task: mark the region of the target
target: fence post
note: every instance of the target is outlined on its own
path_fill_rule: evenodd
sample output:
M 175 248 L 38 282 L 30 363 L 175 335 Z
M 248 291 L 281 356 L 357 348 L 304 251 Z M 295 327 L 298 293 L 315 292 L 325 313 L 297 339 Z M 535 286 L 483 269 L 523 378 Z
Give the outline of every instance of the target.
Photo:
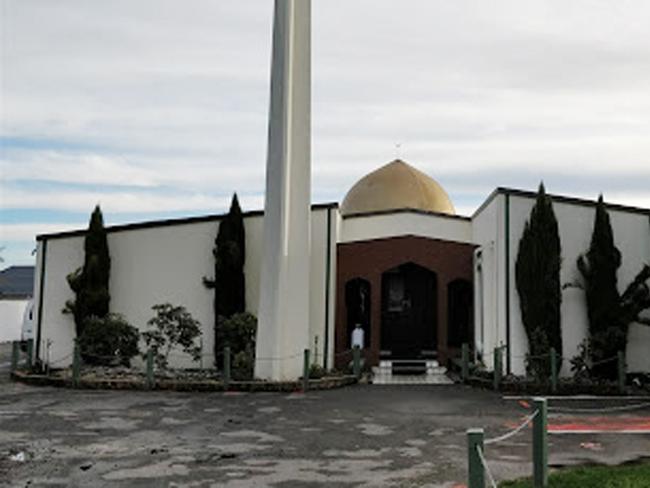
M 11 371 L 12 373 L 16 371 L 18 367 L 20 351 L 20 342 L 18 341 L 13 341 L 12 344 L 12 352 L 11 367 Z
M 305 348 L 304 353 L 303 376 L 303 387 L 302 385 L 303 392 L 307 392 L 309 384 L 310 362 L 310 350 Z
M 356 344 L 353 349 L 353 373 L 358 382 L 361 376 L 360 352 L 360 347 Z
M 468 381 L 469 375 L 469 344 L 464 343 L 462 344 L 461 353 L 462 367 L 461 372 L 462 382 L 465 383 Z
M 551 375 L 551 389 L 553 393 L 557 393 L 558 382 L 557 359 L 557 353 L 554 347 L 550 347 Z
M 78 344 L 75 340 L 75 343 L 73 353 L 72 376 L 73 383 L 73 387 L 77 388 L 79 386 L 80 378 L 81 360 L 80 353 L 80 349 Z
M 626 366 L 625 355 L 623 351 L 618 351 L 618 375 L 619 393 L 623 394 L 625 393 L 626 377 Z
M 33 363 L 34 341 L 33 339 L 29 339 L 27 342 L 27 357 L 26 364 L 29 370 L 32 367 Z
M 223 377 L 224 389 L 228 390 L 230 385 L 231 379 L 231 350 L 229 346 L 225 346 L 223 352 Z
M 483 465 L 477 449 L 483 449 L 484 431 L 482 428 L 467 429 L 468 455 L 468 488 L 485 488 L 485 474 Z
M 153 389 L 155 385 L 154 370 L 154 352 L 150 347 L 147 352 L 146 365 L 147 389 Z
M 533 421 L 533 463 L 534 473 L 533 475 L 535 488 L 546 488 L 548 485 L 548 450 L 547 427 L 547 400 L 544 398 L 533 398 L 534 407 L 538 412 Z
M 493 374 L 494 391 L 498 391 L 500 386 L 502 370 L 501 351 L 501 347 L 496 347 L 494 350 L 494 376 Z

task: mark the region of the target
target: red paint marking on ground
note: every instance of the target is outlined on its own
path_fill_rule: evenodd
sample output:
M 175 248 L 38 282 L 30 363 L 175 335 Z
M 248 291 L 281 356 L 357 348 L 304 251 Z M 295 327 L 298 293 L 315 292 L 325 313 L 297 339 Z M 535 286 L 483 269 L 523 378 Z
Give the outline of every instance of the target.
M 226 391 L 222 394 L 225 396 L 239 396 L 243 395 L 243 392 L 233 391 Z
M 591 432 L 595 431 L 610 432 L 622 431 L 631 432 L 645 432 L 650 433 L 650 417 L 577 417 L 573 418 L 569 418 L 563 421 L 553 421 L 548 423 L 548 432 L 558 431 L 573 432 L 587 431 Z

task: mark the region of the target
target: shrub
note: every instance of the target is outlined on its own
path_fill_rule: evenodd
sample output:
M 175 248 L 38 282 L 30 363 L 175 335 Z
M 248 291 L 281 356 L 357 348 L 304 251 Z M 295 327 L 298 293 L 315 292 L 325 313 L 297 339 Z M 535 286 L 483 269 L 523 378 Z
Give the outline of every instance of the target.
M 142 333 L 143 338 L 148 348 L 153 350 L 155 364 L 160 369 L 166 369 L 168 365 L 168 358 L 172 349 L 181 347 L 183 351 L 191 356 L 194 361 L 199 361 L 202 353 L 200 345 L 195 344 L 195 340 L 201 336 L 201 324 L 191 316 L 183 306 L 176 306 L 166 303 L 155 305 L 151 308 L 157 313 L 153 318 L 148 321 L 148 325 L 155 328 Z
M 222 347 L 229 346 L 233 354 L 251 348 L 255 351 L 255 339 L 257 327 L 257 317 L 247 312 L 232 315 L 231 317 L 220 316 L 218 322 L 222 337 Z
M 122 316 L 115 314 L 109 314 L 104 317 L 89 317 L 85 322 L 82 335 L 78 341 L 82 358 L 86 364 L 112 366 L 118 365 L 130 366 L 130 360 L 139 353 L 138 345 L 139 333 L 137 329 L 129 324 Z
M 234 355 L 232 366 L 232 378 L 238 381 L 252 380 L 254 375 L 254 359 L 255 357 L 254 350 L 249 349 L 239 352 Z
M 321 366 L 317 364 L 313 364 L 310 366 L 309 377 L 311 379 L 319 379 L 323 378 L 326 374 L 326 370 Z
M 233 378 L 240 379 L 251 379 L 254 374 L 255 352 L 255 341 L 257 326 L 257 317 L 247 312 L 232 315 L 231 317 L 219 317 L 218 326 L 222 339 L 222 347 L 229 346 L 231 350 Z

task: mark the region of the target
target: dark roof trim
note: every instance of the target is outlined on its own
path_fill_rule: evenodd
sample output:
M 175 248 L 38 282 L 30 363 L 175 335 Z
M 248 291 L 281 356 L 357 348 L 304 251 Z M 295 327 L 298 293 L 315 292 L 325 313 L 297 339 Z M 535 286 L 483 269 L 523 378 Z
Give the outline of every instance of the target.
M 493 191 L 482 205 L 472 214 L 472 219 L 474 218 L 486 208 L 497 195 L 501 194 L 535 199 L 537 195 L 537 192 L 502 187 L 498 187 Z M 553 202 L 570 204 L 588 207 L 596 207 L 597 201 L 559 195 L 549 194 Z M 650 216 L 650 209 L 619 204 L 605 203 L 605 207 L 609 210 L 640 214 Z
M 106 227 L 107 233 L 113 233 L 162 227 L 210 222 L 216 222 L 221 220 L 227 215 L 227 213 L 193 217 L 173 219 L 160 220 L 137 223 L 110 226 Z M 36 237 L 36 241 L 84 236 L 87 230 L 81 229 L 79 230 L 48 234 L 41 234 Z M 311 207 L 312 211 L 329 209 L 338 207 L 338 203 L 324 203 L 322 204 L 313 204 Z M 263 216 L 264 210 L 257 210 L 242 213 L 244 218 Z
M 344 215 L 342 219 L 359 218 L 404 213 L 414 213 L 422 215 L 433 216 L 466 221 L 471 221 L 471 217 L 456 215 L 452 215 L 444 213 L 410 208 L 402 208 L 400 209 L 394 209 L 375 211 L 353 213 L 353 214 Z

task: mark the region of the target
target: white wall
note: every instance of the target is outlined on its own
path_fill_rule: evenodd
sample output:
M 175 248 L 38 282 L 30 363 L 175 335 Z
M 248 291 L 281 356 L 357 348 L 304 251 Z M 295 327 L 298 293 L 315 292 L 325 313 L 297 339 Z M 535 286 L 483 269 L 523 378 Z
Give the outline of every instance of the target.
M 142 228 L 109 232 L 108 242 L 111 259 L 111 276 L 110 281 L 111 311 L 122 314 L 133 325 L 142 331 L 147 329 L 147 321 L 153 316 L 152 305 L 165 302 L 184 306 L 202 324 L 204 363 L 206 367 L 213 364 L 213 290 L 206 289 L 201 281 L 204 276 L 212 277 L 214 266 L 212 252 L 219 222 L 215 221 Z M 57 366 L 69 365 L 75 337 L 73 317 L 62 313 L 65 301 L 74 297 L 65 277 L 83 264 L 83 237 L 47 238 L 44 288 L 42 309 L 40 358 L 44 358 L 46 340 L 51 339 L 50 359 L 54 361 L 63 359 Z M 311 268 L 312 272 L 311 299 L 311 324 L 306 324 L 312 337 L 319 336 L 319 356 L 322 363 L 325 325 L 325 245 L 327 208 L 319 208 L 313 211 Z M 261 261 L 263 217 L 258 215 L 245 216 L 246 240 L 246 261 L 245 268 L 247 309 L 257 315 L 259 297 L 259 277 Z M 333 348 L 335 267 L 336 257 L 333 244 L 330 279 L 330 350 Z M 40 283 L 43 242 L 39 242 L 36 275 L 36 283 Z M 190 362 L 180 353 L 172 358 L 172 366 L 179 367 L 189 366 Z M 332 210 L 332 241 L 336 243 L 336 210 Z M 38 285 L 35 308 L 38 314 Z
M 21 332 L 24 312 L 29 300 L 23 299 L 8 299 L 0 299 L 0 343 L 4 342 L 21 340 Z
M 647 215 L 619 210 L 609 210 L 615 241 L 623 256 L 623 262 L 618 274 L 618 284 L 621 292 L 640 270 L 644 263 L 650 262 L 650 227 Z M 566 202 L 554 201 L 554 208 L 560 231 L 562 254 L 561 283 L 575 282 L 581 279 L 576 266 L 577 257 L 587 250 L 591 237 L 595 212 L 595 207 Z M 519 242 L 526 221 L 534 204 L 534 199 L 511 194 L 510 199 L 511 258 L 510 269 L 511 348 L 513 356 L 524 356 L 528 349 L 526 336 L 521 319 L 518 295 L 515 284 L 515 265 Z M 584 292 L 577 288 L 566 288 L 562 294 L 562 308 L 563 355 L 568 358 L 575 356 L 578 351 L 578 346 L 587 335 L 588 322 Z M 647 352 L 650 347 L 650 328 L 639 325 L 633 325 L 629 335 L 627 355 L 629 371 L 650 371 L 650 356 Z M 514 358 L 512 370 L 516 373 L 524 373 L 524 360 Z M 570 363 L 564 360 L 562 375 L 570 375 Z
M 495 347 L 503 345 L 507 342 L 505 321 L 505 282 L 503 278 L 505 274 L 504 217 L 504 195 L 496 195 L 482 210 L 473 217 L 472 224 L 472 234 L 473 242 L 478 245 L 481 252 L 481 274 L 478 273 L 478 264 L 475 259 L 474 267 L 475 271 L 475 342 L 478 352 L 482 353 L 483 359 L 489 370 L 493 366 L 493 351 Z
M 404 211 L 392 213 L 355 216 L 342 219 L 341 228 L 340 242 L 349 242 L 409 235 L 467 243 L 472 243 L 472 226 L 471 221 L 458 218 Z

